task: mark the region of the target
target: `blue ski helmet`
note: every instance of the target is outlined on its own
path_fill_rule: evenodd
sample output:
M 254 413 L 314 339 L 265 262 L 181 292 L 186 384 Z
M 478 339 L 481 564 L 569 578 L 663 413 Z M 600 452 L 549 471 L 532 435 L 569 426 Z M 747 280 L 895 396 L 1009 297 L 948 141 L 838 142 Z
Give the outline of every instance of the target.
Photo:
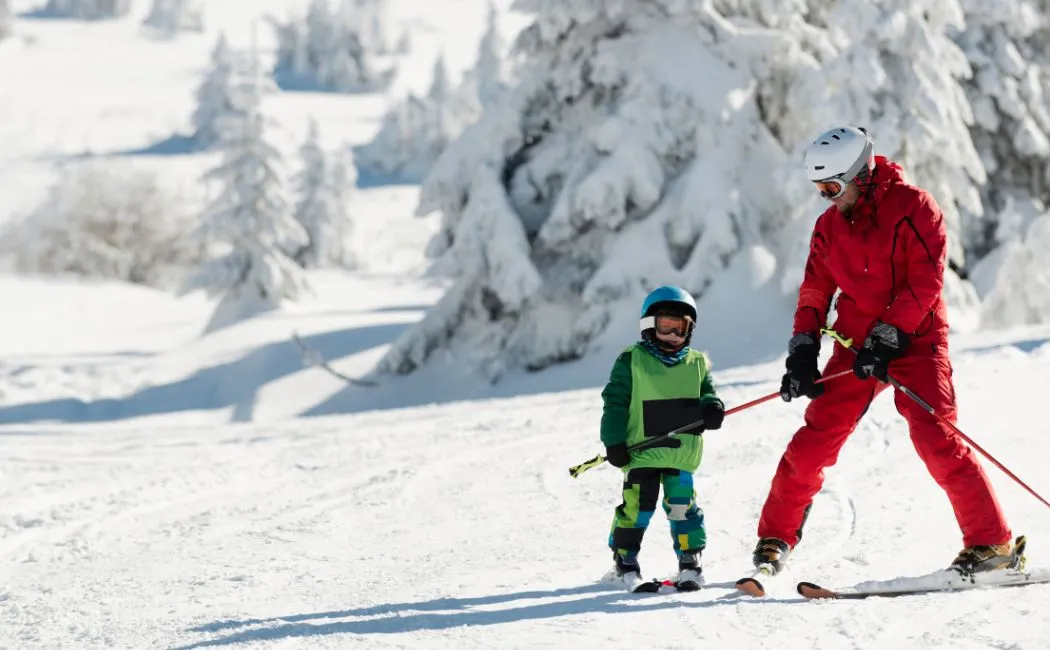
M 640 316 L 643 318 L 651 314 L 655 307 L 661 303 L 677 303 L 679 308 L 684 308 L 686 313 L 695 321 L 697 317 L 697 311 L 695 302 L 692 296 L 686 291 L 678 287 L 665 285 L 657 288 L 648 294 L 643 303 Z

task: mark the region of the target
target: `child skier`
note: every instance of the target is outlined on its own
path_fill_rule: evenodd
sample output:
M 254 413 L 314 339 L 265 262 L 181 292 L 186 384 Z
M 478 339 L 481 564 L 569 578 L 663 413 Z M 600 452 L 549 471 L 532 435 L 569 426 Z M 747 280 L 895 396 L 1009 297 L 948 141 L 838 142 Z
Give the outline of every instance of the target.
M 703 513 L 695 501 L 693 474 L 701 462 L 703 430 L 720 429 L 724 415 L 724 405 L 716 395 L 705 354 L 689 347 L 697 315 L 695 302 L 689 293 L 675 286 L 661 286 L 650 293 L 642 304 L 640 325 L 641 340 L 627 348 L 616 360 L 602 395 L 604 404 L 600 437 L 606 449 L 606 460 L 624 471 L 623 502 L 616 508 L 608 543 L 614 554 L 615 571 L 629 591 L 655 591 L 659 584 L 643 581 L 637 557 L 644 534 L 659 501 L 661 485 L 664 493 L 662 504 L 670 522 L 673 545 L 679 559 L 678 590 L 693 591 L 700 588 L 701 571 L 700 555 L 707 544 Z M 703 425 L 631 454 L 627 447 L 703 419 Z

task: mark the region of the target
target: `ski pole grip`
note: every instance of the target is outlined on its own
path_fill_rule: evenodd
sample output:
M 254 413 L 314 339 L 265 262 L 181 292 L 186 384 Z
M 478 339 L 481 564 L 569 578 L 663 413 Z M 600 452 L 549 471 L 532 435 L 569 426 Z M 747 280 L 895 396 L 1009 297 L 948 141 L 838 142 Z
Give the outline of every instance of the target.
M 576 478 L 584 472 L 592 468 L 600 465 L 607 460 L 602 455 L 598 455 L 593 458 L 578 465 L 569 468 L 569 473 L 572 478 Z

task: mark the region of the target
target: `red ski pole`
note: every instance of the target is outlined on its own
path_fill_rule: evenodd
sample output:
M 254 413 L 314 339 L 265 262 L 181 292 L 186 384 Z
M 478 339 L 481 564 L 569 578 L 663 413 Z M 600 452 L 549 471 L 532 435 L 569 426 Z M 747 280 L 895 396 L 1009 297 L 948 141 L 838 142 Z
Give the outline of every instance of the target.
M 702 419 L 672 431 L 649 439 L 628 447 L 628 452 L 641 450 L 650 447 L 678 434 L 697 427 L 703 424 Z M 605 462 L 606 458 L 599 454 L 593 458 L 578 465 L 569 468 L 570 475 L 575 478 L 584 472 Z M 736 413 L 776 398 L 780 396 L 781 392 L 777 391 L 751 401 L 726 410 L 725 415 Z M 822 378 L 813 383 L 823 383 L 852 373 L 852 370 L 845 370 Z
M 892 376 L 886 376 L 890 384 L 914 401 L 943 425 L 950 429 L 964 441 L 1046 506 L 1050 507 L 1050 503 L 989 453 L 960 430 L 956 425 L 940 414 L 931 406 L 908 388 L 904 386 Z M 823 328 L 821 332 L 828 335 L 855 354 L 859 351 L 853 344 L 853 340 L 845 338 L 833 329 Z

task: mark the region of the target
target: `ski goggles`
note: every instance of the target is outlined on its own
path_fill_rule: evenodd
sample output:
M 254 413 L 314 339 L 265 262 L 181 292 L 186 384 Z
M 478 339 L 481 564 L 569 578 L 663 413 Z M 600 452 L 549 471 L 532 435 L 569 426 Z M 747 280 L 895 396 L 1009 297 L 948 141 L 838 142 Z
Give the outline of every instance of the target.
M 826 199 L 831 200 L 838 198 L 844 194 L 847 184 L 842 180 L 838 178 L 833 178 L 820 181 L 813 182 L 822 197 Z
M 665 335 L 672 334 L 685 338 L 692 331 L 694 324 L 693 319 L 686 315 L 662 314 L 656 314 L 658 315 L 645 317 L 641 320 L 642 330 L 649 329 L 655 329 L 657 333 Z

